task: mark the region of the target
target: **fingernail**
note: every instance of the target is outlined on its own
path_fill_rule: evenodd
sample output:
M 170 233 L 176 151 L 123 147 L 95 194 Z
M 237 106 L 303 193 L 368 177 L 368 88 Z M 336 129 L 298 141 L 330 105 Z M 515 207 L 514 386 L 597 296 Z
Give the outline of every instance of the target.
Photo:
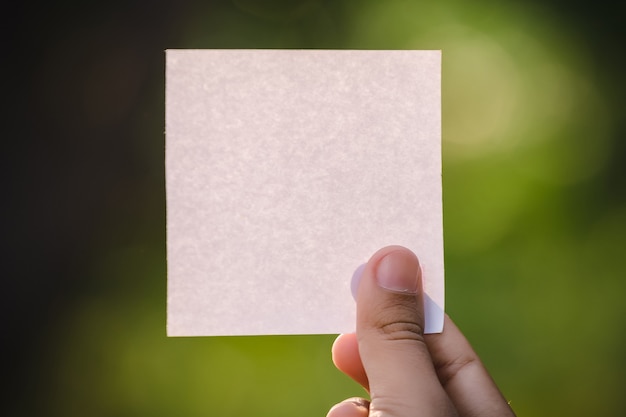
M 368 411 L 368 403 L 366 400 L 356 401 L 355 399 L 351 399 L 342 402 L 333 406 L 328 413 L 326 417 L 353 417 L 356 415 L 367 415 Z
M 366 264 L 362 264 L 354 271 L 351 282 L 351 290 L 354 300 L 356 300 L 357 296 L 358 289 L 364 269 L 365 269 Z
M 379 261 L 376 271 L 376 278 L 379 286 L 391 291 L 412 294 L 417 293 L 419 281 L 419 264 L 415 255 L 408 251 L 398 250 L 388 254 Z

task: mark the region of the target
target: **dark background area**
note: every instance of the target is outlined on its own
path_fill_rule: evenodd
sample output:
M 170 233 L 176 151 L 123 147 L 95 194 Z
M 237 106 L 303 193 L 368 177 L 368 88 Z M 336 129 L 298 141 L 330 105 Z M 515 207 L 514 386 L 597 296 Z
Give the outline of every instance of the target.
M 382 22 L 372 22 L 372 34 L 388 26 L 389 38 L 368 38 L 367 8 L 374 8 L 372 1 L 310 1 L 177 1 L 45 2 L 15 3 L 1 18 L 2 40 L 3 145 L 1 169 L 5 184 L 2 208 L 3 282 L 2 321 L 3 373 L 6 386 L 0 412 L 4 416 L 55 415 L 187 415 L 216 412 L 208 406 L 219 399 L 218 411 L 235 413 L 242 374 L 214 363 L 233 361 L 253 372 L 269 372 L 262 381 L 279 386 L 270 374 L 283 354 L 296 364 L 329 349 L 332 338 L 244 338 L 236 340 L 165 340 L 164 50 L 170 48 L 441 48 L 446 59 L 446 42 L 437 47 L 437 37 L 423 38 L 423 45 L 403 43 L 403 32 L 394 30 L 414 18 L 418 40 L 432 15 L 411 14 Z M 601 406 L 597 415 L 621 415 L 626 411 L 616 386 L 625 386 L 624 283 L 623 263 L 626 239 L 626 158 L 625 7 L 622 2 L 503 2 L 506 6 L 560 22 L 551 35 L 574 57 L 582 47 L 585 70 L 579 73 L 600 104 L 571 124 L 578 127 L 588 114 L 590 127 L 569 145 L 567 132 L 547 150 L 541 147 L 470 160 L 455 156 L 466 148 L 444 143 L 444 166 L 449 312 L 455 313 L 508 396 L 519 399 L 520 407 L 531 415 L 585 415 Z M 528 181 L 532 189 L 514 228 L 475 250 L 464 250 L 464 224 L 487 222 L 490 211 L 464 206 L 466 195 L 489 195 L 496 207 L 516 184 L 501 176 L 505 166 L 565 161 L 564 151 L 580 143 L 595 150 L 596 137 L 588 132 L 600 132 L 604 140 L 596 147 L 604 152 L 599 168 L 577 181 Z M 321 379 L 312 379 L 291 388 L 305 414 L 322 415 L 333 402 L 360 392 L 330 369 L 328 375 L 339 380 L 320 390 Z M 490 15 L 494 2 L 449 3 L 450 14 L 480 26 L 489 37 L 499 15 Z M 225 378 L 220 389 L 196 395 L 174 394 L 207 382 L 186 370 L 205 356 L 212 357 L 207 374 L 234 373 L 233 380 Z M 268 400 L 248 413 L 262 415 L 276 403 L 272 388 L 262 388 L 259 397 Z M 585 376 L 590 383 L 575 391 L 561 380 L 571 373 Z M 314 364 L 292 370 L 276 370 L 277 377 L 309 372 Z M 526 269 L 550 271 L 533 283 L 521 271 Z M 585 151 L 579 159 L 567 160 L 573 171 L 587 167 Z M 166 405 L 145 406 L 160 395 L 169 398 Z M 518 67 L 521 75 L 542 63 L 534 62 Z M 455 68 L 455 85 L 463 84 L 462 68 Z M 323 398 L 307 409 L 308 395 Z M 134 371 L 133 363 L 148 359 L 144 368 Z M 117 375 L 108 364 L 123 362 Z M 461 282 L 463 276 L 478 277 L 470 284 Z M 272 415 L 289 415 L 289 405 Z M 394 1 L 397 11 L 404 6 L 411 2 Z M 578 101 L 594 106 L 581 92 Z M 444 96 L 453 101 L 456 92 L 450 89 Z M 570 106 L 570 94 L 557 105 Z M 444 141 L 448 118 L 444 105 Z M 138 351 L 124 350 L 125 340 Z M 479 182 L 483 174 L 495 184 Z M 604 130 L 593 130 L 600 119 Z M 319 357 L 330 368 L 328 356 Z M 65 399 L 81 397 L 75 404 Z M 539 89 L 534 100 L 543 100 Z M 561 294 L 550 298 L 545 291 Z M 561 39 L 561 27 L 569 33 Z

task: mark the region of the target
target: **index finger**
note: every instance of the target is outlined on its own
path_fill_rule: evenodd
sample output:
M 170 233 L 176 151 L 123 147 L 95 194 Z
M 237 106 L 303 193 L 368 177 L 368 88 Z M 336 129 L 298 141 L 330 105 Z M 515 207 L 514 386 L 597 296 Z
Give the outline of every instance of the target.
M 440 382 L 462 416 L 509 417 L 515 415 L 477 355 L 467 340 L 446 313 L 443 333 L 425 335 L 425 339 Z

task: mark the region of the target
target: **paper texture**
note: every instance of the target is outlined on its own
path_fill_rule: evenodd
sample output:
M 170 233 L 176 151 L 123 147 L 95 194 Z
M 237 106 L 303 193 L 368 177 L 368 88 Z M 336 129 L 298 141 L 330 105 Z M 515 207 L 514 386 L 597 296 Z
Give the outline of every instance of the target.
M 166 55 L 166 185 L 167 193 L 168 335 L 175 336 L 288 334 L 328 334 L 354 331 L 356 310 L 349 285 L 353 271 L 379 248 L 393 244 L 405 246 L 417 253 L 423 266 L 427 299 L 427 332 L 440 332 L 443 323 L 444 285 L 441 181 L 441 146 L 440 51 L 215 50 L 167 50 Z

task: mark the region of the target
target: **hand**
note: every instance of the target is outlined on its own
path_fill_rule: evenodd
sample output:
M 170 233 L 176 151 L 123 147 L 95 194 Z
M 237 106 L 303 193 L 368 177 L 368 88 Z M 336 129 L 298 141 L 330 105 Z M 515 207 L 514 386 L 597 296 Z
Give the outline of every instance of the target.
M 439 417 L 458 416 L 503 417 L 515 415 L 466 339 L 447 315 L 445 319 L 443 333 L 423 335 L 424 321 L 421 274 L 417 257 L 408 249 L 398 246 L 392 246 L 381 249 L 373 255 L 363 270 L 357 294 L 357 333 L 340 335 L 332 346 L 333 360 L 337 368 L 358 382 L 370 393 L 371 401 L 354 398 L 333 406 L 326 417 Z

